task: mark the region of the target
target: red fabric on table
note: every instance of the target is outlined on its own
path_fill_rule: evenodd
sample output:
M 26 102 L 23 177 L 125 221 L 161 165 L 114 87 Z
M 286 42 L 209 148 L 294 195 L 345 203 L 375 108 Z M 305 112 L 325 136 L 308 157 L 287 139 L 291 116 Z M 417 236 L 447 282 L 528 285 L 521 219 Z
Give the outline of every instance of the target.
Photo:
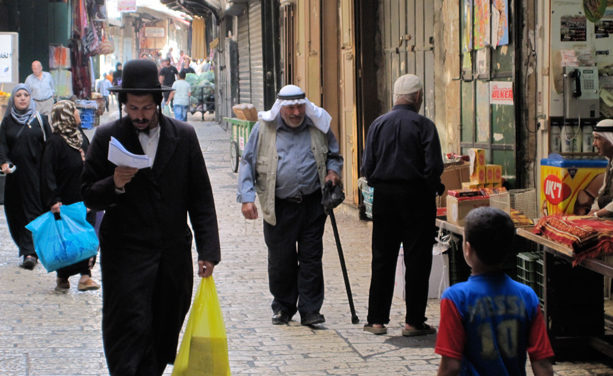
M 569 247 L 573 250 L 575 258 L 572 265 L 575 265 L 585 258 L 593 258 L 603 255 L 613 253 L 613 221 L 606 219 L 597 218 L 592 216 L 548 216 L 540 219 L 533 229 L 534 233 Z

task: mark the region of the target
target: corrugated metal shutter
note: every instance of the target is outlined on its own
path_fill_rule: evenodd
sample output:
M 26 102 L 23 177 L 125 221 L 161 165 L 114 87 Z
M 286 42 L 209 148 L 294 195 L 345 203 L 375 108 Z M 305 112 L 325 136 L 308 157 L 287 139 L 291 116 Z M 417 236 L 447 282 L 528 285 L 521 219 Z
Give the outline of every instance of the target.
M 251 75 L 251 102 L 259 112 L 265 110 L 264 105 L 264 79 L 262 31 L 262 9 L 260 1 L 251 1 L 249 5 L 249 43 L 250 53 Z
M 239 103 L 251 103 L 251 80 L 250 57 L 249 23 L 249 15 L 246 11 L 246 13 L 238 17 L 238 58 L 239 66 L 238 64 L 239 82 Z

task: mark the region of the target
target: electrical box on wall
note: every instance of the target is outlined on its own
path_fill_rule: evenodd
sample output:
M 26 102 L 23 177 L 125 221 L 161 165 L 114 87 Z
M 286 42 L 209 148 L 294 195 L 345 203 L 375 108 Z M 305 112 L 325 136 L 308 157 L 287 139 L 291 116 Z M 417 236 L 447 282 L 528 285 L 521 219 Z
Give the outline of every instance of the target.
M 580 119 L 597 118 L 600 116 L 599 107 L 599 95 L 598 68 L 593 66 L 587 67 L 572 67 L 566 66 L 563 71 L 564 85 L 564 101 L 563 105 L 564 109 L 564 117 L 567 119 Z

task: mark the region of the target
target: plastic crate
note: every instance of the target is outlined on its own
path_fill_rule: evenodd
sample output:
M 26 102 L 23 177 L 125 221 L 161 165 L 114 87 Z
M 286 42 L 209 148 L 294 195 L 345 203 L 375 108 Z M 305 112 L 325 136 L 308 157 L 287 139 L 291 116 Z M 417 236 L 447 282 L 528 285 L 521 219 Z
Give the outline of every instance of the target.
M 529 218 L 538 218 L 537 209 L 536 191 L 533 187 L 528 189 L 513 189 L 509 191 L 510 197 L 510 204 L 511 208 L 521 211 L 524 214 Z
M 509 192 L 502 192 L 502 193 L 490 195 L 490 207 L 497 208 L 509 214 L 510 214 L 511 204 L 510 196 Z
M 94 127 L 96 120 L 96 118 L 95 109 L 85 108 L 80 108 L 81 127 L 85 129 L 90 129 Z
M 545 293 L 544 286 L 544 260 L 540 257 L 536 262 L 536 269 L 535 273 L 536 283 L 536 292 L 540 302 L 542 308 L 544 305 L 544 291 Z

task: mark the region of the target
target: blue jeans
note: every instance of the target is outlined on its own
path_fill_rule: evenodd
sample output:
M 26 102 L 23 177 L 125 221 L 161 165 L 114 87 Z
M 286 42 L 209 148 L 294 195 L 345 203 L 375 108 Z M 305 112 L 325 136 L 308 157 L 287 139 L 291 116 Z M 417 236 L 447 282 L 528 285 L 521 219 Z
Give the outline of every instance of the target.
M 174 114 L 176 119 L 183 121 L 187 121 L 187 114 L 188 106 L 186 105 L 176 105 L 176 103 L 173 107 Z

